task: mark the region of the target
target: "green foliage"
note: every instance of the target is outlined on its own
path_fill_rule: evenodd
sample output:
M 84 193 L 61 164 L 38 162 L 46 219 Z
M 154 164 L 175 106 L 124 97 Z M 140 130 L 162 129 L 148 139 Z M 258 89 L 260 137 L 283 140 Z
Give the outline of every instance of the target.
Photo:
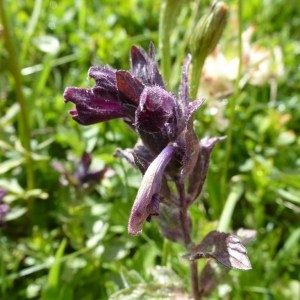
M 160 1 L 94 1 L 1 1 L 8 23 L 1 21 L 0 60 L 0 186 L 8 191 L 5 201 L 11 209 L 0 232 L 0 299 L 109 299 L 167 299 L 177 295 L 185 299 L 189 284 L 188 263 L 181 259 L 184 248 L 164 241 L 154 221 L 146 225 L 141 237 L 127 236 L 127 222 L 133 200 L 142 177 L 124 162 L 112 157 L 116 148 L 131 148 L 136 141 L 136 136 L 118 120 L 87 127 L 78 126 L 66 113 L 72 106 L 63 102 L 62 94 L 66 86 L 92 86 L 86 77 L 89 66 L 108 64 L 116 68 L 128 69 L 130 45 L 135 44 L 147 48 L 150 41 L 158 44 Z M 297 299 L 299 295 L 299 241 L 300 184 L 299 135 L 300 108 L 299 83 L 299 6 L 297 1 L 271 1 L 249 1 L 244 3 L 242 29 L 254 23 L 256 30 L 253 39 L 264 47 L 282 46 L 285 69 L 284 76 L 276 82 L 277 91 L 274 99 L 272 86 L 267 83 L 261 86 L 246 84 L 232 96 L 220 102 L 224 108 L 220 115 L 210 113 L 209 102 L 194 124 L 201 135 L 223 135 L 231 131 L 231 148 L 218 144 L 213 155 L 205 190 L 192 212 L 194 238 L 199 241 L 209 231 L 216 228 L 221 217 L 221 227 L 227 230 L 236 230 L 243 227 L 257 230 L 257 240 L 246 247 L 254 270 L 246 272 L 225 272 L 211 299 L 227 297 L 231 299 Z M 190 33 L 196 13 L 192 11 L 196 1 L 183 1 L 169 40 L 172 71 L 169 86 L 176 88 L 180 78 L 180 67 L 189 48 L 185 32 Z M 70 184 L 65 186 L 60 183 L 61 175 L 52 166 L 59 161 L 71 174 L 84 151 L 92 152 L 92 169 L 109 169 L 99 185 L 86 188 Z M 228 55 L 236 56 L 233 32 L 228 25 L 220 44 Z M 234 120 L 227 129 L 218 126 L 221 119 L 231 119 L 230 101 L 235 97 Z M 7 25 L 15 57 L 11 57 L 7 36 L 1 34 Z M 235 12 L 235 0 L 227 3 L 231 14 Z M 225 178 L 225 188 L 220 184 Z

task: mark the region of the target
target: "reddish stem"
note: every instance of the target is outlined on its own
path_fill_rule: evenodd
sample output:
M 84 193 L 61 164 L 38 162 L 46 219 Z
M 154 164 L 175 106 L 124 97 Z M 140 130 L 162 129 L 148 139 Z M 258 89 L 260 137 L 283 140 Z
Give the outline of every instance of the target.
M 184 185 L 181 181 L 177 181 L 176 183 L 180 201 L 180 220 L 184 236 L 184 240 L 186 249 L 188 250 L 192 247 L 192 242 L 190 233 L 190 229 L 188 213 L 188 205 L 185 193 Z M 190 264 L 190 273 L 191 277 L 192 289 L 193 296 L 195 300 L 200 300 L 201 298 L 199 287 L 198 269 L 197 262 L 195 261 L 191 261 Z

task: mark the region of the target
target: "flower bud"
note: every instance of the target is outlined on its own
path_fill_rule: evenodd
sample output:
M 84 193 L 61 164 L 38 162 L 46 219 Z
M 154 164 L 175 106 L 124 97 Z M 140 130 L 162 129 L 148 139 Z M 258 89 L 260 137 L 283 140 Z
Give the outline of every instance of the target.
M 195 58 L 200 56 L 204 58 L 214 50 L 221 36 L 226 24 L 227 16 L 227 5 L 223 2 L 215 2 L 212 6 L 208 14 L 202 17 L 197 24 L 193 34 L 192 35 L 190 41 L 190 46 L 192 53 Z

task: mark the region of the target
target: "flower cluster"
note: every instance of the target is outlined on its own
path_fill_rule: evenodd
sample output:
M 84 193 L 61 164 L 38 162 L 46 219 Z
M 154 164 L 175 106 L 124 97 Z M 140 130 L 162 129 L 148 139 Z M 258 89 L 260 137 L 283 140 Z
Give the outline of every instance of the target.
M 213 146 L 220 138 L 205 139 L 199 142 L 193 128 L 192 114 L 203 104 L 203 99 L 190 102 L 188 84 L 188 68 L 192 57 L 188 55 L 183 66 L 182 77 L 178 97 L 167 91 L 155 59 L 155 49 L 151 42 L 148 54 L 141 48 L 135 46 L 131 47 L 131 71 L 116 70 L 108 66 L 98 67 L 91 67 L 88 72 L 89 77 L 94 79 L 96 84 L 91 88 L 67 87 L 64 93 L 65 101 L 74 103 L 76 107 L 69 112 L 74 120 L 83 125 L 88 125 L 117 118 L 121 118 L 134 130 L 138 133 L 140 140 L 133 149 L 117 150 L 116 155 L 126 159 L 143 173 L 143 178 L 131 211 L 128 226 L 129 233 L 135 235 L 141 233 L 144 222 L 150 220 L 152 216 L 160 215 L 161 206 L 168 207 L 179 205 L 168 187 L 168 180 L 179 182 L 189 181 L 187 201 L 191 204 L 199 194 L 206 176 L 209 156 Z M 168 236 L 173 235 L 168 228 Z

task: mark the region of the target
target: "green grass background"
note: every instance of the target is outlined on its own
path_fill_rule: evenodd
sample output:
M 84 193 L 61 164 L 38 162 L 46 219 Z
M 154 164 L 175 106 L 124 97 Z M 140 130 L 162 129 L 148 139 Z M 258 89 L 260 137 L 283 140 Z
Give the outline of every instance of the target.
M 158 48 L 159 34 L 160 0 L 107 1 L 103 0 L 25 1 L 1 0 L 0 46 L 0 187 L 9 190 L 5 201 L 12 207 L 4 226 L 0 231 L 0 299 L 107 299 L 113 294 L 126 287 L 134 291 L 139 283 L 151 283 L 158 279 L 151 273 L 155 266 L 163 266 L 175 272 L 183 290 L 190 291 L 188 264 L 181 257 L 185 248 L 164 241 L 155 222 L 145 225 L 142 236 L 132 237 L 127 235 L 127 219 L 141 179 L 140 174 L 112 155 L 117 147 L 131 148 L 137 137 L 120 120 L 84 127 L 75 123 L 68 114 L 71 104 L 65 104 L 62 95 L 66 86 L 90 87 L 95 83 L 87 80 L 87 70 L 92 65 L 110 65 L 116 68 L 129 69 L 129 49 L 133 43 L 147 48 L 151 40 L 156 45 L 158 60 L 161 56 Z M 230 144 L 220 143 L 213 152 L 210 170 L 204 192 L 191 211 L 194 223 L 193 238 L 198 243 L 208 231 L 217 228 L 221 215 L 228 231 L 245 228 L 257 230 L 257 239 L 247 246 L 253 269 L 247 272 L 235 270 L 225 273 L 211 299 L 297 299 L 300 294 L 300 263 L 299 259 L 300 221 L 300 84 L 300 7 L 297 1 L 243 1 L 242 29 L 254 24 L 256 29 L 253 39 L 264 47 L 282 47 L 285 70 L 284 78 L 277 82 L 276 101 L 270 101 L 270 86 L 246 86 L 234 94 L 235 108 L 233 112 L 227 104 L 222 116 L 232 121 L 227 129 L 218 128 L 216 117 L 209 114 L 204 107 L 196 117 L 196 128 L 199 136 L 232 134 Z M 93 156 L 92 168 L 100 169 L 107 165 L 114 173 L 88 192 L 72 186 L 62 186 L 59 181 L 60 174 L 52 168 L 52 164 L 59 161 L 72 171 L 84 150 L 91 152 Z M 180 75 L 179 66 L 188 50 L 182 42 L 190 23 L 194 1 L 185 1 L 170 36 L 171 60 L 174 65 L 170 86 L 175 91 Z M 235 56 L 232 32 L 226 29 L 221 41 L 223 49 Z M 230 14 L 238 7 L 236 1 L 227 1 Z M 201 1 L 201 14 L 208 8 L 208 1 Z M 123 295 L 120 299 L 135 299 Z M 138 299 L 152 299 L 141 295 Z M 10 38 L 6 33 L 4 28 L 9 30 Z

